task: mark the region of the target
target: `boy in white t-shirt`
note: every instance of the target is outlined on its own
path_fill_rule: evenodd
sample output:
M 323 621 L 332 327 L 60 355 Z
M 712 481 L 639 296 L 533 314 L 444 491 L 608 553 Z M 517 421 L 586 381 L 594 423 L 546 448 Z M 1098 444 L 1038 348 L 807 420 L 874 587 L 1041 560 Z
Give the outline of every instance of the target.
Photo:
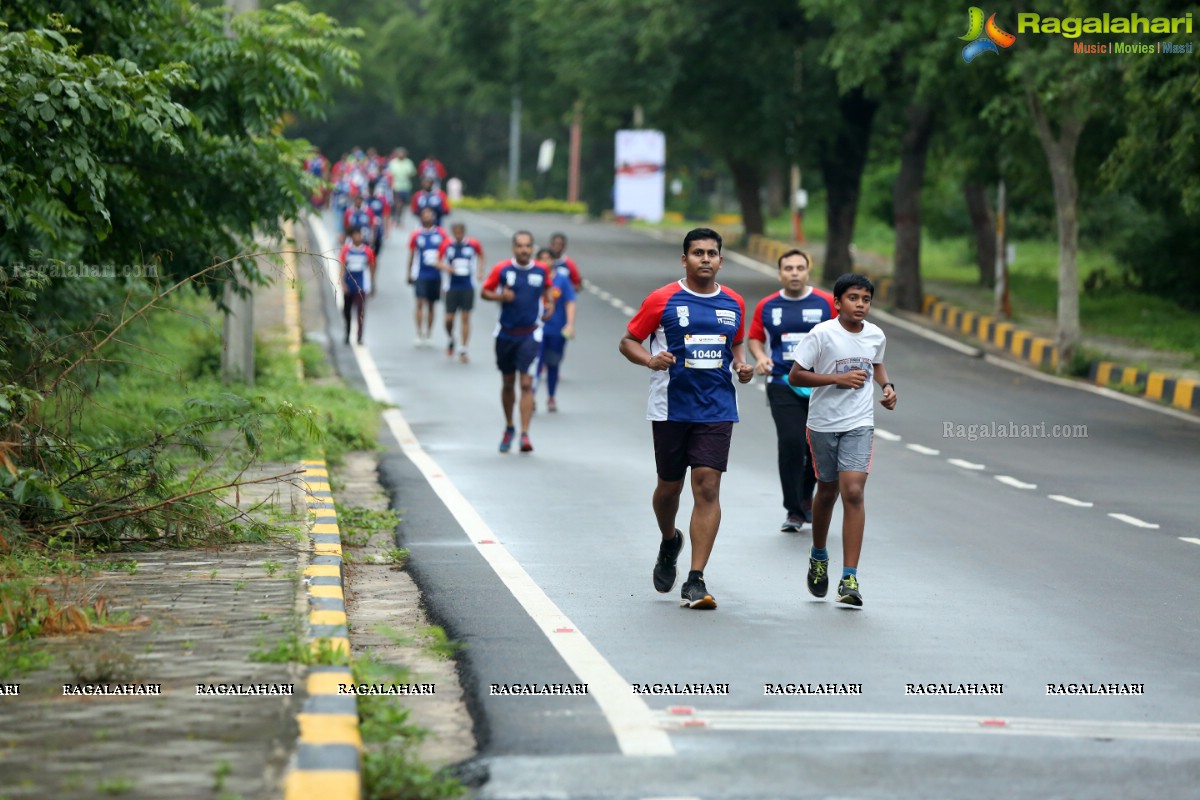
M 864 491 L 873 452 L 873 392 L 863 389 L 872 378 L 883 387 L 882 406 L 889 410 L 896 408 L 897 396 L 883 363 L 886 338 L 880 327 L 866 321 L 874 291 L 873 283 L 864 275 L 846 273 L 836 280 L 833 291 L 838 317 L 815 325 L 795 348 L 795 361 L 787 379 L 792 386 L 812 388 L 808 419 L 808 439 L 818 481 L 813 507 L 813 543 L 806 585 L 813 596 L 824 597 L 828 588 L 828 553 L 826 546 L 833 508 L 840 494 L 843 506 L 843 574 L 838 586 L 838 602 L 857 607 L 863 604 L 856 573 L 865 527 Z

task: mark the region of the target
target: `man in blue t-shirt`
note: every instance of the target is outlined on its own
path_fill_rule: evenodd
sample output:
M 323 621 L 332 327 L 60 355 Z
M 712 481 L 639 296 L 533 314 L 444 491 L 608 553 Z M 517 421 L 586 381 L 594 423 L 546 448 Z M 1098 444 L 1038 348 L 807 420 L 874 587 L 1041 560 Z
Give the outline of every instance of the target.
M 501 453 L 510 451 L 515 432 L 514 417 L 516 375 L 520 373 L 520 411 L 521 423 L 520 450 L 527 453 L 533 450 L 528 433 L 534 406 L 533 382 L 542 336 L 543 321 L 553 312 L 552 284 L 547 268 L 533 260 L 534 243 L 532 233 L 518 230 L 512 237 L 512 258 L 495 265 L 483 285 L 481 295 L 483 299 L 500 303 L 501 308 L 495 334 L 495 349 L 498 368 L 502 374 L 501 400 L 506 420 L 506 428 L 499 447 Z
M 769 376 L 767 395 L 777 432 L 778 466 L 786 515 L 780 531 L 797 533 L 806 522 L 812 523 L 812 501 L 816 479 L 806 437 L 810 389 L 790 386 L 787 379 L 799 343 L 817 323 L 836 317 L 833 298 L 825 291 L 808 286 L 812 259 L 800 249 L 790 249 L 778 259 L 779 278 L 783 288 L 763 299 L 756 308 L 750 322 L 748 347 L 756 362 L 756 373 Z
M 545 372 L 547 391 L 547 411 L 557 413 L 556 393 L 561 363 L 565 353 L 566 342 L 574 335 L 576 309 L 576 293 L 568 270 L 556 268 L 553 252 L 547 248 L 539 251 L 537 261 L 550 267 L 552 271 L 552 290 L 554 302 L 554 310 L 543 326 L 543 336 L 537 372 L 537 380 Z
M 743 384 L 752 380 L 754 367 L 745 361 L 743 344 L 744 302 L 740 295 L 715 282 L 721 263 L 722 236 L 709 228 L 695 228 L 685 236 L 681 260 L 686 276 L 651 293 L 629 324 L 618 348 L 629 361 L 653 370 L 647 418 L 651 419 L 658 481 L 651 501 L 662 539 L 653 573 L 653 584 L 660 593 L 670 592 L 676 582 L 676 562 L 683 545 L 682 533 L 674 526 L 686 473 L 690 466 L 693 503 L 690 531 L 691 570 L 682 588 L 680 606 L 697 609 L 715 609 L 717 604 L 706 588 L 703 574 L 718 532 L 721 514 L 719 494 L 722 473 L 726 470 L 733 423 L 739 421 L 733 375 Z M 650 349 L 642 343 L 650 338 Z

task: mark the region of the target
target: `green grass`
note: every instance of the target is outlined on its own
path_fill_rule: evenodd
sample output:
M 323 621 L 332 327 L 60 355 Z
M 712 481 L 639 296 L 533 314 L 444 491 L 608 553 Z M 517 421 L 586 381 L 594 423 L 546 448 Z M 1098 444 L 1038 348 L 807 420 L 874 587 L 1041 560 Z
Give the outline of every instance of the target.
M 1084 334 L 1122 339 L 1132 346 L 1190 354 L 1193 362 L 1200 361 L 1200 315 L 1170 300 L 1131 289 L 1110 289 L 1094 292 L 1080 291 L 1080 322 Z M 1010 296 L 1016 323 L 1053 325 L 1057 307 L 1058 281 L 1058 243 L 1052 240 L 1015 241 L 1016 257 L 1010 268 Z M 965 236 L 938 240 L 925 235 L 922 242 L 921 267 L 925 291 L 932 294 L 947 293 L 950 302 L 976 312 L 991 313 L 993 309 L 993 290 L 978 285 L 978 269 L 974 261 L 973 246 Z M 890 261 L 894 255 L 894 231 L 887 224 L 860 212 L 853 242 L 859 251 L 878 253 Z M 1113 255 L 1105 249 L 1081 247 L 1077 258 L 1080 286 L 1093 274 L 1118 275 L 1123 271 Z M 806 210 L 804 229 L 809 240 L 824 241 L 826 231 L 824 207 L 819 200 Z M 771 238 L 791 239 L 791 218 L 786 214 L 768 220 L 766 230 Z
M 139 345 L 122 349 L 116 356 L 128 362 L 123 369 L 101 375 L 76 430 L 82 436 L 104 436 L 108 431 L 125 434 L 144 429 L 150 419 L 197 412 L 184 408 L 185 400 L 219 402 L 229 394 L 248 400 L 251 409 L 268 414 L 260 437 L 263 460 L 295 460 L 323 449 L 328 460 L 336 463 L 346 451 L 377 448 L 378 415 L 383 406 L 358 392 L 339 384 L 308 385 L 296 376 L 294 357 L 281 345 L 269 345 L 259 341 L 256 347 L 256 383 L 251 388 L 242 384 L 224 384 L 220 379 L 221 319 L 208 301 L 194 296 L 176 300 L 171 308 L 156 312 L 133 333 Z M 321 350 L 309 347 L 300 351 L 309 374 L 320 374 L 317 357 Z M 288 412 L 298 415 L 291 427 L 280 424 Z M 310 416 L 314 425 L 308 426 L 304 417 Z
M 415 752 L 415 747 L 428 733 L 410 721 L 410 713 L 396 696 L 361 695 L 356 699 L 364 748 L 362 767 L 364 797 L 369 800 L 438 800 L 463 796 L 464 789 L 459 782 L 443 771 L 435 771 L 420 761 Z M 405 684 L 411 681 L 411 674 L 404 668 L 379 662 L 369 657 L 354 660 L 352 667 L 355 683 Z

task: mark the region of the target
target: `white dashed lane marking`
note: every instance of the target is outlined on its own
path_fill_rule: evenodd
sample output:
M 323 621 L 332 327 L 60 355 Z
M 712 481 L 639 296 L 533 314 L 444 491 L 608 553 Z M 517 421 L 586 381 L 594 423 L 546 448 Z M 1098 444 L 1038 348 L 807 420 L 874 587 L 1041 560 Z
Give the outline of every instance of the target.
M 910 443 L 905 446 L 908 449 L 923 455 L 936 456 L 940 454 L 940 450 L 917 444 Z
M 1123 513 L 1109 513 L 1108 516 L 1134 526 L 1146 529 L 1158 529 L 1160 526 L 1156 523 L 1150 523 Z
M 946 461 L 954 466 L 969 470 L 984 470 L 986 465 L 971 462 L 957 458 L 951 458 Z
M 1179 537 L 1181 541 L 1195 544 L 1200 546 L 1200 538 L 1188 537 Z
M 1076 507 L 1085 508 L 1090 508 L 1095 505 L 1089 501 L 1083 501 L 1061 495 L 1054 494 L 1052 495 L 1048 495 L 1049 499 L 1062 503 Z
M 1026 483 L 1014 477 L 1005 475 L 998 475 L 994 476 L 996 480 L 1009 486 L 1020 489 L 1036 489 L 1038 485 L 1031 483 Z
M 876 428 L 875 433 L 876 436 L 886 441 L 900 441 L 902 437 L 900 435 L 884 430 Z

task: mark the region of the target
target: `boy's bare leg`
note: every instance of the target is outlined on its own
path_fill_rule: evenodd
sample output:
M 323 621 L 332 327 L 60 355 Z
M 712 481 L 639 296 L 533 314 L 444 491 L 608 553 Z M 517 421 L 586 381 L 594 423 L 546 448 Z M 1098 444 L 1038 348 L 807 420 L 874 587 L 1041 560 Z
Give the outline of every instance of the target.
M 818 481 L 813 501 L 812 510 L 813 517 L 812 526 L 813 548 L 819 550 L 826 548 L 833 509 L 839 495 L 839 482 L 832 481 L 828 482 Z
M 857 568 L 862 546 L 865 526 L 865 514 L 864 491 L 867 473 L 861 472 L 839 472 L 839 487 L 843 509 L 843 566 L 853 568 Z

